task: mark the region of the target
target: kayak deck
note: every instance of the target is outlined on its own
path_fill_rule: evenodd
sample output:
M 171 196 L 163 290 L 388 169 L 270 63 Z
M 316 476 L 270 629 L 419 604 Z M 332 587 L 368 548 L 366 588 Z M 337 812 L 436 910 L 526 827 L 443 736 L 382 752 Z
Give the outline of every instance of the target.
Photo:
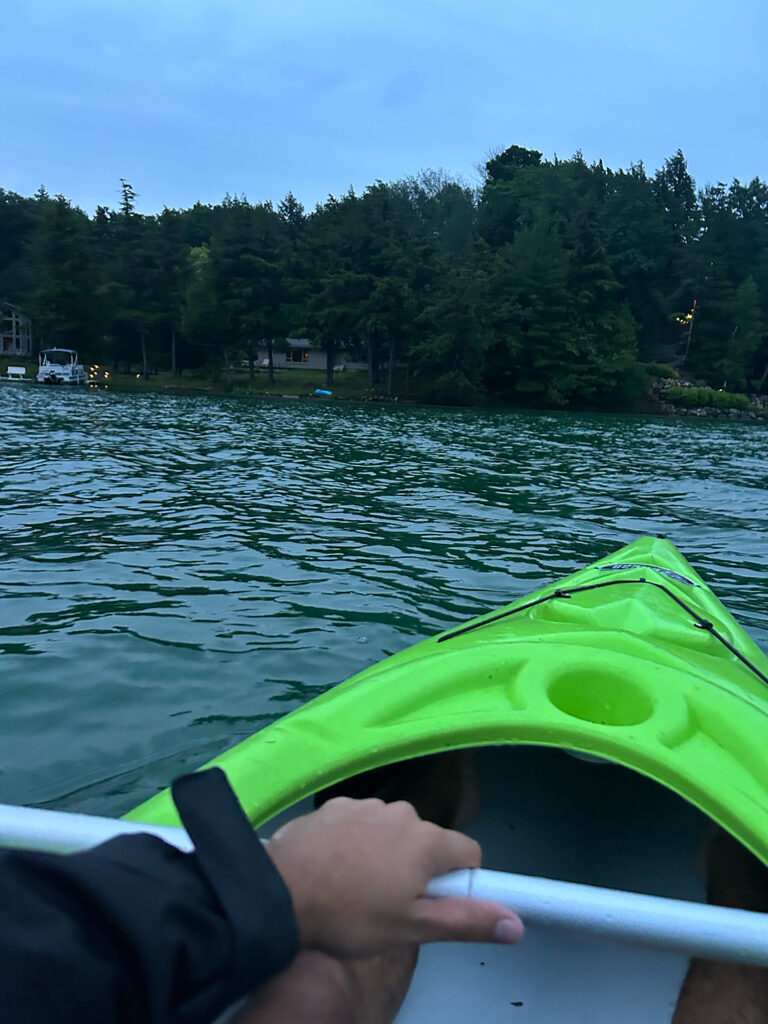
M 465 829 L 482 843 L 486 867 L 684 899 L 704 900 L 704 885 L 697 868 L 711 823 L 704 815 L 670 791 L 640 775 L 616 765 L 587 763 L 558 750 L 538 747 L 488 747 L 476 752 L 481 781 L 481 810 L 478 819 Z M 435 1020 L 458 1024 L 474 1019 L 489 1024 L 519 1020 L 529 1024 L 613 1024 L 669 1024 L 689 962 L 682 956 L 588 939 L 554 929 L 530 929 L 520 947 L 468 944 L 436 944 L 424 946 L 409 993 L 397 1019 L 398 1024 L 422 1024 Z M 268 836 L 281 821 L 310 808 L 305 802 L 259 829 Z
M 257 827 L 309 795 L 365 771 L 394 762 L 455 749 L 502 744 L 528 744 L 586 752 L 620 763 L 665 785 L 702 810 L 768 865 L 768 822 L 765 781 L 768 776 L 768 659 L 673 545 L 657 538 L 642 538 L 590 566 L 513 604 L 407 648 L 369 667 L 213 759 L 227 773 L 250 820 Z M 179 824 L 167 789 L 131 812 L 129 819 L 159 824 Z

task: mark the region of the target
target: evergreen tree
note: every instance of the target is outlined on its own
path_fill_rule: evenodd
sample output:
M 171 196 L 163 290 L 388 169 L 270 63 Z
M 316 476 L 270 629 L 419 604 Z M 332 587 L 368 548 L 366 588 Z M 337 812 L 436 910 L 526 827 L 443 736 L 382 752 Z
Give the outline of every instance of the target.
M 30 248 L 39 226 L 44 205 L 49 199 L 30 199 L 0 188 L 0 302 L 8 301 L 23 308 L 27 306 L 29 297 L 35 285 L 35 268 L 30 255 Z
M 655 362 L 675 361 L 678 357 L 679 337 L 673 317 L 675 310 L 689 300 L 693 284 L 689 274 L 681 274 L 680 243 L 654 192 L 653 185 L 642 165 L 636 165 L 627 172 L 621 171 L 609 176 L 607 192 L 601 211 L 607 260 L 637 325 L 638 355 L 641 360 Z
M 135 188 L 123 178 L 117 211 L 99 207 L 92 219 L 41 186 L 33 199 L 0 190 L 0 297 L 32 314 L 34 330 L 45 342 L 85 348 L 94 358 L 129 365 L 139 359 L 145 376 L 153 365 L 180 366 L 247 357 L 252 371 L 259 344 L 272 353 L 275 342 L 297 333 L 326 348 L 329 384 L 340 345 L 368 354 L 371 386 L 395 394 L 402 369 L 418 383 L 417 393 L 443 401 L 477 401 L 485 388 L 495 399 L 551 405 L 610 404 L 636 377 L 637 361 L 668 361 L 719 388 L 768 388 L 768 185 L 757 179 L 697 190 L 680 150 L 651 176 L 640 163 L 617 173 L 576 153 L 570 160 L 547 161 L 535 150 L 512 146 L 488 159 L 479 193 L 438 170 L 396 183 L 377 182 L 360 194 L 332 197 L 308 214 L 290 191 L 275 209 L 268 203 L 253 205 L 243 196 L 146 217 L 137 212 Z M 695 319 L 684 320 L 695 301 Z
M 189 247 L 184 240 L 183 217 L 178 211 L 165 208 L 157 220 L 156 250 L 157 275 L 153 283 L 156 293 L 157 322 L 163 327 L 170 340 L 170 371 L 175 375 L 180 373 L 177 347 L 181 327 L 182 313 L 186 291 L 190 278 Z
M 430 400 L 460 404 L 475 404 L 483 395 L 482 373 L 489 333 L 483 316 L 488 300 L 485 276 L 480 269 L 474 269 L 467 263 L 443 257 L 436 266 L 436 284 L 425 292 L 417 323 L 422 329 L 412 349 L 419 374 L 430 382 L 422 390 Z
M 119 211 L 102 218 L 100 243 L 107 246 L 108 252 L 100 290 L 101 299 L 110 309 L 110 318 L 107 333 L 112 339 L 113 356 L 118 351 L 129 363 L 138 355 L 145 380 L 150 374 L 150 348 L 153 332 L 162 320 L 165 308 L 165 298 L 159 258 L 157 218 L 143 216 L 136 211 L 137 194 L 130 183 L 121 178 L 121 198 Z
M 268 205 L 252 206 L 245 198 L 224 200 L 218 225 L 212 236 L 208 260 L 208 283 L 219 312 L 216 333 L 225 364 L 228 368 L 233 354 L 246 352 L 252 364 L 256 346 L 263 342 L 268 347 L 270 380 L 274 380 L 272 352 L 275 338 L 286 338 L 290 292 L 285 276 L 286 265 L 289 252 L 285 226 L 279 215 Z
M 636 357 L 635 324 L 620 282 L 616 280 L 607 253 L 603 213 L 610 190 L 609 177 L 601 165 L 588 166 L 579 153 L 570 161 L 541 165 L 529 163 L 516 169 L 513 176 L 485 187 L 482 202 L 490 204 L 481 220 L 488 238 L 512 238 L 500 247 L 501 260 L 496 263 L 498 287 L 493 290 L 503 299 L 511 321 L 497 327 L 504 339 L 491 345 L 488 382 L 499 394 L 508 389 L 519 396 L 538 396 L 549 404 L 561 405 L 594 399 L 613 388 Z M 512 228 L 494 225 L 493 216 L 514 216 Z M 494 202 L 501 192 L 503 203 Z
M 733 391 L 746 390 L 751 369 L 764 332 L 759 290 L 754 279 L 750 276 L 737 287 L 732 285 L 723 267 L 712 262 L 701 286 L 694 338 L 688 362 L 689 369 L 711 386 Z
M 194 361 L 197 365 L 218 357 L 220 353 L 219 343 L 219 334 L 221 327 L 221 318 L 217 295 L 214 287 L 209 246 L 204 244 L 190 249 L 187 258 L 187 286 L 182 300 L 180 326 L 186 340 L 196 357 Z
M 361 343 L 363 332 L 363 305 L 369 292 L 369 281 L 364 271 L 367 248 L 370 241 L 363 227 L 361 201 L 351 190 L 343 199 L 330 198 L 315 210 L 307 226 L 305 261 L 308 283 L 306 298 L 306 321 L 311 338 L 326 349 L 326 383 L 331 387 L 337 346 Z M 369 365 L 372 378 L 375 372 L 375 351 L 369 343 Z M 368 337 L 370 343 L 373 337 L 372 332 Z
M 663 167 L 657 171 L 653 181 L 654 192 L 665 214 L 668 223 L 677 236 L 682 242 L 689 243 L 697 237 L 699 228 L 699 209 L 696 193 L 695 183 L 688 170 L 686 160 L 682 151 L 678 149 L 674 156 L 667 159 Z
M 34 288 L 29 292 L 25 308 L 33 320 L 35 333 L 40 343 L 48 347 L 60 347 L 93 350 L 93 308 L 90 298 L 91 269 L 88 251 L 89 220 L 84 213 L 70 204 L 62 195 L 52 200 L 40 198 L 41 208 L 36 232 L 31 242 L 28 256 L 36 271 Z

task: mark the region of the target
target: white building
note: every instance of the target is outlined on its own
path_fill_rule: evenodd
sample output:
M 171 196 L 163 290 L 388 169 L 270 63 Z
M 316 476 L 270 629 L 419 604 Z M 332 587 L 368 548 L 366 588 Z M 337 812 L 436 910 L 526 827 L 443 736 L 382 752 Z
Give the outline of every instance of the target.
M 314 346 L 309 339 L 288 338 L 275 341 L 273 349 L 273 366 L 277 369 L 303 369 L 326 370 L 326 349 Z M 341 344 L 334 351 L 335 366 L 348 370 L 368 370 L 367 362 L 351 361 Z M 258 349 L 256 365 L 260 367 L 268 367 L 268 349 L 262 345 Z
M 9 303 L 0 303 L 0 356 L 7 356 L 11 355 L 31 357 L 32 351 L 32 337 L 31 320 L 17 307 Z

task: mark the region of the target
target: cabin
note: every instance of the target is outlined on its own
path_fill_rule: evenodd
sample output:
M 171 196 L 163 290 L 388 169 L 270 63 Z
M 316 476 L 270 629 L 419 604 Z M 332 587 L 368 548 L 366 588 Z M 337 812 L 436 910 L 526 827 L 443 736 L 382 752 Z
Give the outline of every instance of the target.
M 302 338 L 275 339 L 273 350 L 273 364 L 276 369 L 300 369 L 325 370 L 327 357 L 326 349 L 313 345 L 310 339 Z M 334 352 L 336 369 L 353 370 L 368 370 L 368 363 L 357 360 L 350 360 L 348 350 L 340 343 Z M 255 365 L 265 368 L 269 366 L 269 353 L 265 345 L 260 344 Z
M 0 356 L 19 356 L 32 357 L 32 331 L 30 318 L 21 312 L 18 307 L 9 303 L 0 303 Z

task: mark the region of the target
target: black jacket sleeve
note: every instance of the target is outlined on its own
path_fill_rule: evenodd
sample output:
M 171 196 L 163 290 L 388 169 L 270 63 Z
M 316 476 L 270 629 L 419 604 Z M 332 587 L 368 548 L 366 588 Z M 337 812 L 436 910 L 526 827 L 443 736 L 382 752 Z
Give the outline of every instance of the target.
M 6 1024 L 199 1024 L 208 1024 L 231 1003 L 288 965 L 297 951 L 298 937 L 289 892 L 244 815 L 221 770 L 215 769 L 183 777 L 173 785 L 174 801 L 195 845 L 195 853 L 183 853 L 150 835 L 122 836 L 84 853 L 58 855 L 17 852 L 0 853 L 0 1019 Z

